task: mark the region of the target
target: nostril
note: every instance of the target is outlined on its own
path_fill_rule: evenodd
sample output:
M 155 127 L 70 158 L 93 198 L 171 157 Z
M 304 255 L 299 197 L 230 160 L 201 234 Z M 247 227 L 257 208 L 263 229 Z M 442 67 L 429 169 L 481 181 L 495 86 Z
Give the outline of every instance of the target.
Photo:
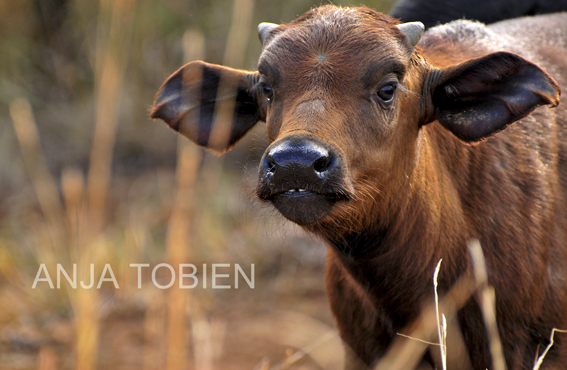
M 267 160 L 268 158 L 267 165 L 267 171 L 272 174 L 275 173 L 276 169 L 276 162 L 272 156 L 270 155 L 268 155 Z
M 313 167 L 316 172 L 321 173 L 326 171 L 329 167 L 331 163 L 331 159 L 330 156 L 323 156 L 319 158 L 313 163 Z

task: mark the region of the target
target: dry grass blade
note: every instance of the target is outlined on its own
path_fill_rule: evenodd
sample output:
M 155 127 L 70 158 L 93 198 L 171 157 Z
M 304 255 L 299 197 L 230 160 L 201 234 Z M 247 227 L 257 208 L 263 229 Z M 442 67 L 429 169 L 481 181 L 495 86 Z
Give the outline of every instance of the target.
M 38 358 L 38 363 L 37 370 L 56 370 L 58 367 L 58 356 L 56 350 L 49 346 L 45 346 L 40 348 Z
M 269 370 L 269 365 L 270 363 L 268 358 L 263 358 L 259 364 L 253 369 L 256 370 Z
M 446 324 L 446 320 L 444 315 L 442 319 L 442 323 L 440 322 L 439 303 L 438 290 L 437 292 L 438 282 L 438 276 L 442 260 L 440 259 L 436 267 L 434 274 L 433 280 L 434 288 L 435 304 L 437 324 L 438 338 L 439 342 L 442 365 L 443 370 L 447 369 L 447 352 L 446 341 L 447 337 Z
M 438 305 L 439 309 L 436 308 L 435 302 L 424 308 L 418 318 L 411 324 L 402 331 L 406 333 L 402 335 L 398 334 L 399 338 L 395 339 L 387 353 L 374 368 L 374 370 L 392 370 L 413 369 L 418 365 L 431 342 L 435 339 L 436 333 L 438 336 L 438 327 L 436 318 L 438 310 L 443 312 L 447 322 L 454 320 L 456 313 L 470 298 L 476 290 L 476 286 L 472 271 L 467 270 L 440 301 Z M 467 357 L 461 353 L 464 346 L 462 342 L 462 337 L 457 336 L 458 332 L 454 332 L 455 336 L 451 341 L 452 347 L 460 350 L 453 355 L 457 358 L 457 362 L 462 364 L 460 368 L 465 369 L 470 368 Z M 451 355 L 451 350 L 449 347 L 447 354 Z
M 537 362 L 535 364 L 533 368 L 533 370 L 539 370 L 549 350 L 550 350 L 554 343 L 554 336 L 555 332 L 566 333 L 567 333 L 567 330 L 562 330 L 554 328 L 553 328 L 550 335 L 550 342 L 542 354 L 542 355 L 537 358 Z
M 211 323 L 205 318 L 198 318 L 192 317 L 192 331 L 194 346 L 194 351 L 195 355 L 194 360 L 194 368 L 204 370 L 214 370 L 214 347 Z
M 468 245 L 470 253 L 472 259 L 472 263 L 476 281 L 479 288 L 479 298 L 482 313 L 488 334 L 493 365 L 493 370 L 506 370 L 506 365 L 501 342 L 498 330 L 496 315 L 495 300 L 495 293 L 493 288 L 488 283 L 488 278 L 484 256 L 479 241 L 475 239 L 470 241 Z
M 65 206 L 67 221 L 67 230 L 71 243 L 78 243 L 79 239 L 79 227 L 82 221 L 83 222 L 82 218 L 84 215 L 83 199 L 84 195 L 84 187 L 85 187 L 83 174 L 79 169 L 73 168 L 65 168 L 62 174 L 61 182 L 62 194 L 65 202 Z
M 244 61 L 245 53 L 251 27 L 252 16 L 254 12 L 255 0 L 234 0 L 231 27 L 228 35 L 223 64 L 234 68 L 238 68 L 242 66 Z
M 235 68 L 241 67 L 244 62 L 245 52 L 247 45 L 249 32 L 252 27 L 251 23 L 254 6 L 254 0 L 233 0 L 233 11 L 231 25 L 228 35 L 223 64 Z M 212 147 L 225 147 L 228 142 L 230 133 L 232 129 L 234 111 L 235 106 L 236 88 L 232 82 L 222 76 L 219 83 L 212 128 L 208 144 Z M 225 157 L 217 158 L 209 153 L 205 156 L 204 173 L 204 179 L 208 190 L 207 194 L 214 194 L 217 188 L 219 183 Z
M 286 361 L 276 362 L 266 368 L 272 370 L 282 369 L 284 365 L 289 366 L 297 366 L 298 360 L 305 359 L 309 364 L 308 369 L 313 368 L 331 370 L 339 370 L 344 368 L 345 348 L 337 332 L 327 324 L 301 312 L 289 311 L 276 311 L 276 315 L 256 316 L 251 324 L 246 324 L 242 337 L 258 336 L 272 340 L 282 346 L 293 349 L 297 352 L 287 355 Z M 256 369 L 266 365 L 257 364 Z
M 334 331 L 330 331 L 316 340 L 312 345 L 308 346 L 301 350 L 294 352 L 289 349 L 286 352 L 286 356 L 285 360 L 281 363 L 274 366 L 269 369 L 272 370 L 284 370 L 289 368 L 294 364 L 317 349 L 324 345 L 329 341 L 337 337 L 338 333 Z
M 97 48 L 97 64 L 95 88 L 96 94 L 95 128 L 90 158 L 90 163 L 88 177 L 88 190 L 90 221 L 95 229 L 100 228 L 103 223 L 111 171 L 112 153 L 116 137 L 116 130 L 120 108 L 120 100 L 124 83 L 130 41 L 136 4 L 136 0 L 121 0 L 111 1 L 100 0 L 99 29 L 106 29 L 106 22 L 109 22 L 107 39 L 102 36 L 105 32 L 99 32 L 99 36 Z
M 41 148 L 38 130 L 33 115 L 32 109 L 29 102 L 23 99 L 16 99 L 10 105 L 10 112 L 12 120 L 21 151 L 43 214 L 50 222 L 52 226 L 61 226 L 63 218 L 63 207 L 60 201 L 59 192 L 56 184 L 48 168 L 45 156 Z
M 183 39 L 184 61 L 187 62 L 204 59 L 205 51 L 205 39 L 203 34 L 201 30 L 195 29 L 188 29 L 183 35 Z
M 190 249 L 190 239 L 191 219 L 193 204 L 193 191 L 200 157 L 197 149 L 193 146 L 181 145 L 179 151 L 177 171 L 177 190 L 175 207 L 169 221 L 167 233 L 167 259 L 172 266 L 178 266 L 187 260 Z M 188 299 L 188 291 L 174 287 L 169 291 L 168 318 L 168 335 L 167 370 L 183 370 L 187 361 L 187 345 L 188 321 L 186 310 Z
M 75 369 L 80 370 L 95 370 L 97 367 L 97 357 L 100 323 L 98 310 L 99 304 L 98 296 L 93 289 L 78 289 L 72 291 L 73 309 L 75 316 L 76 340 L 76 364 Z M 80 270 L 85 271 L 82 267 L 87 265 L 88 258 L 82 258 Z
M 143 324 L 143 335 L 145 343 L 143 354 L 143 370 L 152 370 L 163 369 L 167 353 L 165 328 L 166 330 L 167 308 L 167 292 L 154 287 L 146 292 L 144 296 L 145 300 L 146 312 Z

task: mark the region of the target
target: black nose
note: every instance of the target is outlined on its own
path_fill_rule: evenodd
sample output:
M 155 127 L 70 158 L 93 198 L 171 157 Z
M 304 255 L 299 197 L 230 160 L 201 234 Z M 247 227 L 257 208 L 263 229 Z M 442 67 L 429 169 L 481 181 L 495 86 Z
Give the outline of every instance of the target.
M 300 225 L 306 225 L 322 219 L 340 202 L 352 199 L 353 190 L 352 183 L 346 180 L 344 160 L 339 149 L 330 143 L 324 143 L 313 137 L 301 135 L 294 136 L 290 135 L 275 142 L 267 149 L 261 161 L 258 184 L 256 188 L 257 197 L 262 200 L 269 201 L 283 216 Z
M 336 166 L 336 157 L 328 150 L 321 145 L 309 140 L 295 141 L 283 141 L 272 148 L 271 148 L 265 156 L 263 161 L 263 165 L 266 176 L 270 177 L 271 181 L 284 187 L 302 189 L 323 180 Z

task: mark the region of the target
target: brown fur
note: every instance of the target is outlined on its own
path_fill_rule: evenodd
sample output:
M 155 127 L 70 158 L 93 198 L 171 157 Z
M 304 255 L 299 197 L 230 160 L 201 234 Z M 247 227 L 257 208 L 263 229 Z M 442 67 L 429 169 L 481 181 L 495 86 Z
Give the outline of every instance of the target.
M 441 293 L 448 291 L 470 264 L 466 241 L 479 238 L 485 254 L 490 282 L 496 290 L 497 318 L 508 369 L 532 369 L 534 356 L 546 346 L 552 327 L 567 329 L 567 113 L 564 108 L 541 107 L 526 117 L 537 104 L 558 105 L 559 89 L 551 77 L 534 65 L 510 55 L 489 53 L 507 50 L 527 57 L 551 72 L 561 85 L 567 83 L 566 60 L 567 15 L 517 20 L 491 27 L 457 23 L 428 31 L 414 52 L 393 19 L 365 8 L 341 8 L 326 6 L 312 10 L 293 22 L 276 28 L 265 41 L 257 75 L 242 72 L 241 86 L 248 80 L 258 105 L 258 119 L 266 121 L 268 139 L 275 145 L 291 135 L 313 138 L 325 143 L 342 159 L 345 173 L 340 186 L 352 193 L 350 201 L 339 201 L 323 219 L 302 226 L 329 242 L 326 277 L 329 300 L 343 338 L 365 365 L 372 366 L 386 351 L 398 332 L 415 320 L 433 293 L 431 279 L 438 260 L 444 260 L 439 279 Z M 450 116 L 443 118 L 439 103 L 453 109 L 442 94 L 469 94 L 486 106 L 489 112 L 504 106 L 515 119 L 524 117 L 497 135 L 483 135 L 478 138 L 456 137 L 462 126 Z M 486 369 L 492 366 L 482 315 L 476 301 L 472 298 L 457 315 L 473 369 Z M 529 86 L 534 75 L 546 85 L 534 95 L 542 100 L 526 108 L 507 97 L 500 106 L 497 99 L 483 100 L 484 94 L 493 94 L 499 81 L 517 73 L 526 77 Z M 400 82 L 393 105 L 385 108 L 367 98 L 368 92 L 392 78 Z M 545 363 L 546 369 L 559 369 L 567 364 L 567 342 L 559 336 Z M 541 32 L 507 35 L 505 30 L 525 24 Z M 260 93 L 262 79 L 267 79 L 274 92 L 268 103 Z M 489 58 L 470 62 L 476 73 L 460 75 L 464 62 L 490 54 Z M 546 37 L 545 31 L 556 39 L 545 44 L 538 40 Z M 511 121 L 494 128 L 493 133 L 503 130 Z M 514 83 L 501 93 L 516 92 Z M 452 83 L 453 74 L 463 77 Z M 356 366 L 353 357 L 347 368 Z

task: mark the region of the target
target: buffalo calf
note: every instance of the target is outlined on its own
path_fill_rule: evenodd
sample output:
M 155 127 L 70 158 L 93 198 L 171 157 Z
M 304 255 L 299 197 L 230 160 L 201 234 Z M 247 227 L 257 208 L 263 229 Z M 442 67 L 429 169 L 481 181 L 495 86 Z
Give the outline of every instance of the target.
M 428 30 L 424 35 L 422 23 L 404 23 L 366 8 L 325 6 L 313 9 L 286 25 L 263 23 L 258 28 L 263 48 L 256 71 L 244 71 L 198 61 L 189 63 L 169 77 L 157 94 L 151 114 L 199 145 L 219 153 L 227 151 L 259 121 L 265 122 L 270 143 L 261 160 L 256 191 L 258 198 L 272 205 L 286 218 L 328 242 L 326 278 L 329 300 L 343 340 L 354 352 L 346 367 L 373 366 L 385 353 L 399 333 L 416 319 L 433 296 L 431 278 L 438 260 L 444 259 L 439 278 L 439 294 L 446 293 L 471 265 L 466 242 L 477 238 L 484 249 L 489 281 L 496 291 L 496 313 L 505 359 L 509 369 L 532 369 L 535 356 L 547 346 L 552 327 L 567 329 L 567 111 L 559 105 L 560 83 L 567 83 L 567 13 L 517 19 L 488 26 L 468 21 L 457 21 Z M 488 340 L 477 298 L 470 298 L 455 316 L 467 351 L 463 363 L 453 364 L 453 368 L 493 369 Z M 567 365 L 567 341 L 559 335 L 542 368 L 563 370 Z M 425 355 L 421 366 L 441 368 L 432 355 Z

